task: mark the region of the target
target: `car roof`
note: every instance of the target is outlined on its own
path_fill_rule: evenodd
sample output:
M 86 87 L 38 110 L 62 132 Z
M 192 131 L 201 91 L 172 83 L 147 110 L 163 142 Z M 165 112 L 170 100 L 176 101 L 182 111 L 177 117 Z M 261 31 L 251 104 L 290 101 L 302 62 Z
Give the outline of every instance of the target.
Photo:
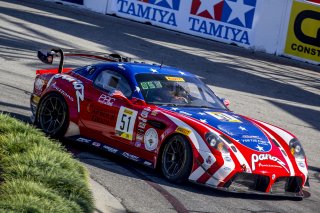
M 117 63 L 102 63 L 97 66 L 101 69 L 110 69 L 120 71 L 121 73 L 125 73 L 126 75 L 133 76 L 137 74 L 141 74 L 145 73 L 170 75 L 185 76 L 195 77 L 195 75 L 180 69 L 168 66 L 154 65 L 147 64 L 143 63 L 136 63 L 121 62 Z

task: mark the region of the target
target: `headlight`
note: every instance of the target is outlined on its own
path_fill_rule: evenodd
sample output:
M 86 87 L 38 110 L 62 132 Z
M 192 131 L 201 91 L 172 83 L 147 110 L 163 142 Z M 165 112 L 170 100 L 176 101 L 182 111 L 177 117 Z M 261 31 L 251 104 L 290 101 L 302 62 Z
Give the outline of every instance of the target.
M 289 146 L 291 154 L 296 158 L 300 159 L 304 159 L 305 158 L 305 154 L 301 144 L 296 138 L 294 138 L 289 142 Z
M 208 143 L 210 146 L 224 154 L 229 154 L 229 150 L 227 146 L 221 137 L 212 132 L 208 132 L 207 134 L 206 132 L 205 138 Z

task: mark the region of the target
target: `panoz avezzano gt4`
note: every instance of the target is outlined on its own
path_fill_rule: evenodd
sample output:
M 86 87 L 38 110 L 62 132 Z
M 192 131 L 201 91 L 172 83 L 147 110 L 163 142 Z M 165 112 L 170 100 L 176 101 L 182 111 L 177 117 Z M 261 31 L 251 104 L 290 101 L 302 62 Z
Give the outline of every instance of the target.
M 85 54 L 63 53 L 61 49 L 53 49 L 48 52 L 38 52 L 38 56 L 43 62 L 51 64 L 54 56 L 61 56 L 59 69 L 38 70 L 31 99 L 32 118 L 35 124 L 47 134 L 54 137 L 62 136 L 81 143 L 86 143 L 153 168 L 160 167 L 165 177 L 170 181 L 179 182 L 187 180 L 219 189 L 234 192 L 245 192 L 299 197 L 303 197 L 303 189 L 307 184 L 308 175 L 306 157 L 300 142 L 293 134 L 272 125 L 231 112 L 226 106 L 226 102 L 220 99 L 195 75 L 178 69 L 165 66 L 132 62 L 128 59 L 115 54 L 104 56 Z M 88 57 L 104 60 L 104 63 L 85 66 L 74 69 L 63 68 L 63 59 L 65 55 Z

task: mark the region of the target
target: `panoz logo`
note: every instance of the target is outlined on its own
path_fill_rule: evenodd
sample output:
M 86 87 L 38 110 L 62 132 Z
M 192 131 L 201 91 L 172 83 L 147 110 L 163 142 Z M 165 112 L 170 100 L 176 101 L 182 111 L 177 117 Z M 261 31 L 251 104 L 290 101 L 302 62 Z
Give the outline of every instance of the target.
M 286 42 L 285 53 L 303 58 L 320 62 L 320 7 L 313 4 L 298 2 L 294 1 L 292 7 L 291 12 L 291 16 L 288 28 L 287 40 Z
M 211 36 L 225 40 L 250 45 L 250 41 L 247 29 L 248 30 L 252 29 L 253 25 L 254 13 L 255 15 L 256 0 L 192 0 L 192 4 L 190 14 L 194 15 L 189 18 L 189 22 L 191 25 L 190 30 L 206 35 Z
M 126 16 L 128 15 L 132 17 L 136 17 L 138 19 L 151 22 L 157 22 L 157 23 L 169 25 L 177 27 L 176 19 L 176 15 L 174 12 L 178 11 L 180 6 L 180 0 L 116 0 L 117 7 L 117 11 L 122 14 Z
M 180 5 L 180 0 L 137 0 L 139 1 L 152 4 L 155 5 L 169 9 L 177 10 L 178 12 Z

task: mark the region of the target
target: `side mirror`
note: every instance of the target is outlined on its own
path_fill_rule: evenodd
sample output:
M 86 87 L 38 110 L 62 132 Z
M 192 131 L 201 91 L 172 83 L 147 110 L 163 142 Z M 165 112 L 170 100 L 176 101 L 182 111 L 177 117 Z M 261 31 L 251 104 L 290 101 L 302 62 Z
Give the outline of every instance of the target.
M 220 99 L 227 108 L 230 104 L 230 101 L 228 99 L 222 98 Z
M 48 52 L 44 50 L 39 50 L 37 54 L 38 58 L 44 63 L 48 64 L 52 64 L 53 62 L 53 54 L 50 52 Z

